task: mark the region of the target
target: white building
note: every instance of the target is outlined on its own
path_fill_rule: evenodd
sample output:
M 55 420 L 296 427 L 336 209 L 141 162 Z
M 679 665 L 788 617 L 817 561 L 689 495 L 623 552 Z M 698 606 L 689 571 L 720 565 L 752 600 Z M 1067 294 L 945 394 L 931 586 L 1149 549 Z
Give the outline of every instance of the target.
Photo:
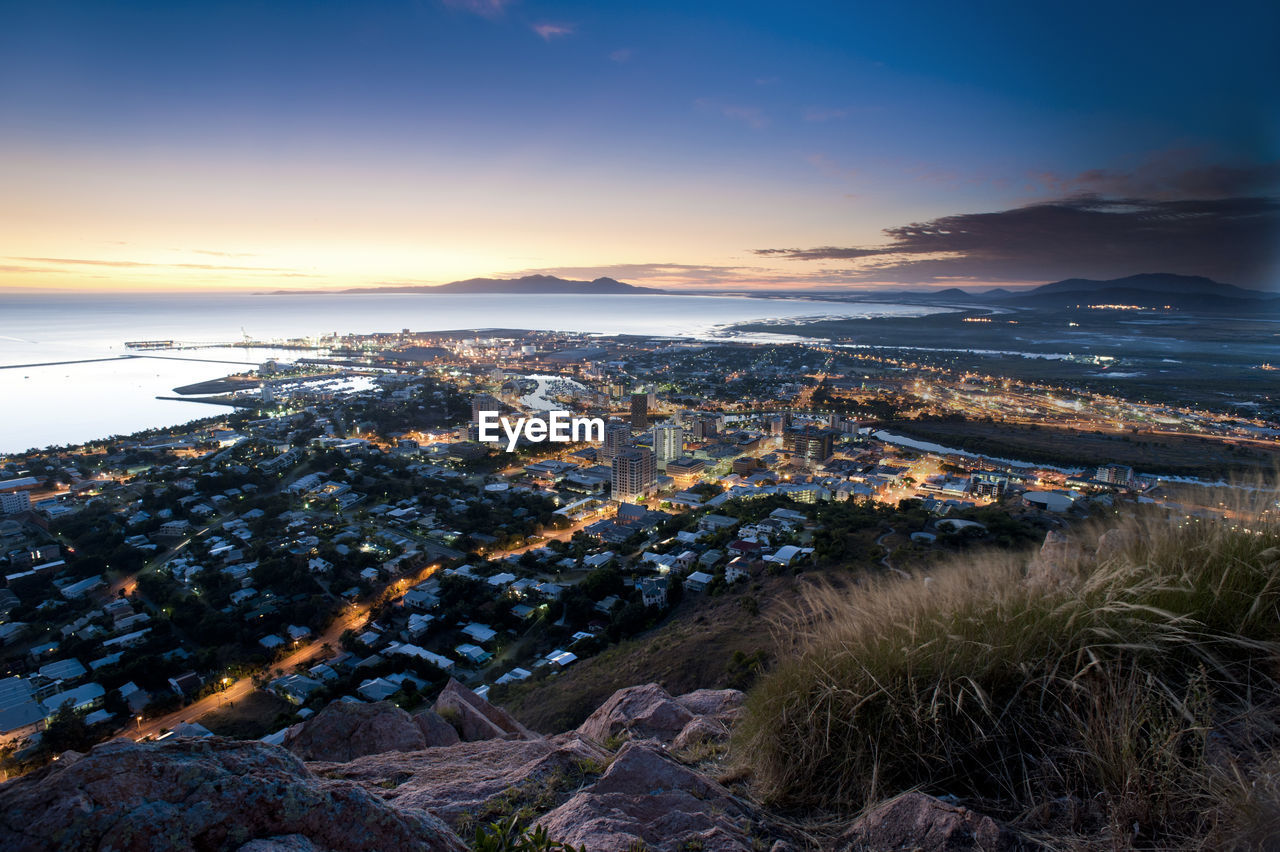
M 683 452 L 683 427 L 674 423 L 656 424 L 653 429 L 653 449 L 656 468 L 665 472 L 668 463 L 682 456 Z

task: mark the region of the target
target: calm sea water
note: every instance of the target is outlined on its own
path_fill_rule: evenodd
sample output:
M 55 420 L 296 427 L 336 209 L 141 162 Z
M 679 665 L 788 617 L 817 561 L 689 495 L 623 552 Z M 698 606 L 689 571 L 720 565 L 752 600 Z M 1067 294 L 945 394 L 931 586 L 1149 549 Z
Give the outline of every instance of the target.
M 127 355 L 125 340 L 171 339 L 186 343 L 224 343 L 243 339 L 268 340 L 332 334 L 483 328 L 524 328 L 598 333 L 704 337 L 726 324 L 776 318 L 918 315 L 936 310 L 914 306 L 695 296 L 551 296 L 428 294 L 237 295 L 89 295 L 0 295 L 0 367 Z M 153 354 L 204 360 L 173 360 L 158 357 L 0 369 L 0 396 L 6 416 L 0 419 L 0 454 L 173 425 L 217 414 L 221 409 L 206 404 L 156 399 L 180 385 L 211 379 L 266 360 L 273 353 L 259 349 L 212 348 Z

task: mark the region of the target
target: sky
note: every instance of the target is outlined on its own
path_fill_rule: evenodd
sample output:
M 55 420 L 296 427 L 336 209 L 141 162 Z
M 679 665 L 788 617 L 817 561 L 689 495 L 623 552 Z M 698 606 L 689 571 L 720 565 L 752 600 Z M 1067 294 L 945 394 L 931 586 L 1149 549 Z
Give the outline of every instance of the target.
M 0 0 L 0 291 L 71 289 L 248 290 L 353 288 L 543 273 L 585 280 L 605 275 L 648 286 L 721 289 L 1022 286 L 1071 277 L 1109 278 L 1144 272 L 1198 274 L 1246 287 L 1280 291 L 1280 3 L 774 2 L 540 2 L 536 0 L 418 0 L 76 3 Z

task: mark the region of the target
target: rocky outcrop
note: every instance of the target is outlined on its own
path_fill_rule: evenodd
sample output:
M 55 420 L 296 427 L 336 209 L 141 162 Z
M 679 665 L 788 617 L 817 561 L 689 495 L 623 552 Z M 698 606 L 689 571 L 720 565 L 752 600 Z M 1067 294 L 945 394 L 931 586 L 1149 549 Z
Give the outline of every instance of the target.
M 428 746 L 423 730 L 409 714 L 389 702 L 378 702 L 370 704 L 338 701 L 330 704 L 314 717 L 286 736 L 284 746 L 304 760 L 344 762 L 364 755 L 422 750 Z
M 749 832 L 750 813 L 729 791 L 705 776 L 672 761 L 661 752 L 661 747 L 655 742 L 631 742 L 622 747 L 612 765 L 597 782 L 538 820 L 553 839 L 598 852 L 624 852 L 641 844 L 654 852 L 695 848 L 716 852 L 743 852 L 754 848 Z
M 250 852 L 401 850 L 466 850 L 447 825 L 423 810 L 392 808 L 357 785 L 323 780 L 308 771 L 298 758 L 282 749 L 256 742 L 181 738 L 150 745 L 119 739 L 99 746 L 78 760 L 55 763 L 45 769 L 0 785 L 0 848 L 17 852 L 55 848 L 139 850 L 246 849 Z
M 742 691 L 734 689 L 701 689 L 675 697 L 675 701 L 683 706 L 696 716 L 705 716 L 727 725 L 733 724 L 740 717 L 746 696 Z
M 1100 565 L 1121 557 L 1134 541 L 1131 533 L 1121 528 L 1113 528 L 1104 532 L 1099 538 L 1095 553 L 1095 562 Z
M 672 747 L 677 750 L 682 750 L 706 743 L 716 743 L 723 742 L 729 739 L 730 733 L 729 728 L 723 723 L 711 717 L 698 716 L 691 720 L 673 740 Z
M 535 820 L 556 841 L 598 852 L 702 850 L 733 852 L 761 849 L 794 852 L 806 843 L 699 769 L 677 762 L 667 749 L 686 758 L 709 753 L 689 748 L 726 739 L 743 703 L 736 690 L 700 690 L 673 698 L 654 683 L 617 691 L 575 732 L 546 737 L 531 734 L 501 710 L 452 681 L 436 703 L 452 721 L 429 709 L 412 716 L 389 704 L 335 703 L 289 734 L 289 750 L 257 742 L 185 737 L 147 745 L 119 739 L 84 754 L 65 752 L 48 768 L 0 785 L 0 849 L 172 850 L 201 849 L 235 852 L 343 852 L 361 850 L 466 850 L 458 835 L 471 836 L 477 826 L 518 812 Z M 1029 843 L 991 818 L 917 792 L 881 804 L 860 817 L 830 848 L 853 852 L 911 849 L 920 852 L 1015 852 Z M 603 743 L 619 735 L 630 739 L 613 755 Z
M 312 763 L 308 767 L 323 777 L 355 782 L 395 807 L 427 810 L 456 825 L 463 814 L 482 814 L 489 803 L 500 796 L 518 799 L 521 795 L 534 796 L 553 787 L 577 788 L 603 770 L 609 756 L 606 752 L 574 735 L 526 740 L 489 739 L 411 753 L 391 753 L 369 756 L 341 764 Z
M 504 710 L 495 706 L 455 680 L 451 678 L 435 702 L 434 712 L 451 723 L 464 741 L 471 742 L 494 738 L 517 739 L 533 739 L 539 736 L 530 731 Z
M 1050 530 L 1046 535 L 1040 551 L 1032 560 L 1027 569 L 1026 582 L 1030 587 L 1045 591 L 1067 588 L 1075 583 L 1079 576 L 1081 553 L 1079 547 L 1063 533 L 1055 530 Z
M 1011 852 L 1024 848 L 1017 835 L 990 818 L 930 796 L 917 792 L 908 793 L 878 805 L 858 819 L 842 837 L 837 847 L 845 852 L 865 852 L 869 850 L 913 850 L 917 852 Z
M 597 743 L 605 743 L 624 734 L 632 739 L 656 739 L 666 743 L 672 742 L 696 715 L 674 699 L 655 682 L 618 690 L 579 726 L 577 733 Z
M 427 708 L 421 710 L 414 714 L 413 719 L 423 734 L 427 747 L 447 746 L 455 744 L 461 741 L 457 731 L 442 717 L 433 710 Z

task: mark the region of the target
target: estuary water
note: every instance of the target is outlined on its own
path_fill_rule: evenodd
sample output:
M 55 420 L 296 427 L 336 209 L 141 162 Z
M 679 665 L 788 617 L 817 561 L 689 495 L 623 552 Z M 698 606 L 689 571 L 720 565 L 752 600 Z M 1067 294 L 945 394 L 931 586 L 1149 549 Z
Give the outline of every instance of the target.
M 908 305 L 706 296 L 625 295 L 305 294 L 271 295 L 232 294 L 0 294 L 0 400 L 6 417 L 0 419 L 0 453 L 89 440 L 151 428 L 166 427 L 217 414 L 222 410 L 208 404 L 159 399 L 177 386 L 212 379 L 261 363 L 274 353 L 260 348 L 206 348 L 143 353 L 127 351 L 125 341 L 171 339 L 187 345 L 235 342 L 247 336 L 258 341 L 337 334 L 462 329 L 509 328 L 701 338 L 716 336 L 720 326 L 770 319 L 923 315 L 940 309 Z M 127 354 L 155 356 L 118 359 Z

